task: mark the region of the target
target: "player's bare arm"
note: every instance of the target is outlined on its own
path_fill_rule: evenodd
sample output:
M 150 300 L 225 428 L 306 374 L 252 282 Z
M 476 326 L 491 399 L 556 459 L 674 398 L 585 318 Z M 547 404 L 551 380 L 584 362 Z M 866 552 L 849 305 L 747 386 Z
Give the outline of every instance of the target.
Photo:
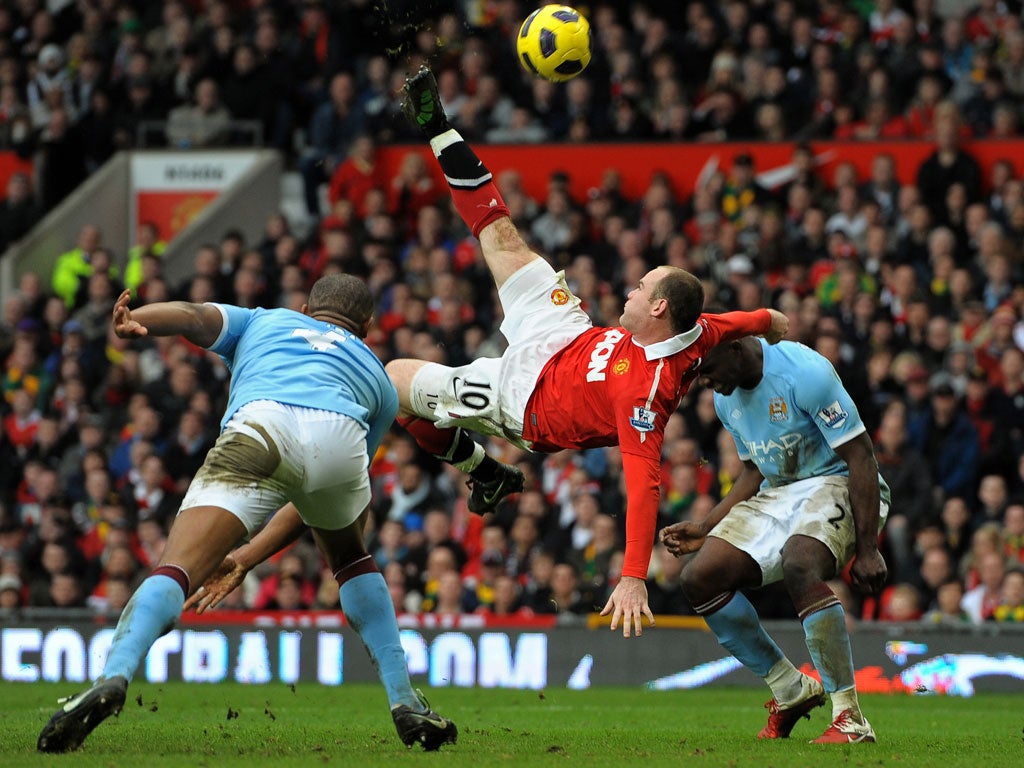
M 290 503 L 282 507 L 252 539 L 227 556 L 216 570 L 189 598 L 182 609 L 187 610 L 194 606 L 197 613 L 214 608 L 229 594 L 240 585 L 250 570 L 297 539 L 307 529 L 295 506 Z
M 131 339 L 149 335 L 158 336 L 169 336 L 180 335 L 197 346 L 208 348 L 217 340 L 223 325 L 223 319 L 219 310 L 212 305 L 183 302 L 159 302 L 130 310 L 129 305 L 131 296 L 129 290 L 125 290 L 118 298 L 113 309 L 113 324 L 115 332 L 120 338 Z
M 849 494 L 856 535 L 855 559 L 851 569 L 851 580 L 858 589 L 868 593 L 876 593 L 884 585 L 888 569 L 878 547 L 878 528 L 880 509 L 880 492 L 877 463 L 870 438 L 866 432 L 834 449 L 849 467 Z
M 743 470 L 724 499 L 717 504 L 709 513 L 707 517 L 701 520 L 689 520 L 667 526 L 661 530 L 659 538 L 668 551 L 677 557 L 699 550 L 703 546 L 708 534 L 728 513 L 735 505 L 752 497 L 757 493 L 763 480 L 763 476 L 752 461 L 745 460 Z

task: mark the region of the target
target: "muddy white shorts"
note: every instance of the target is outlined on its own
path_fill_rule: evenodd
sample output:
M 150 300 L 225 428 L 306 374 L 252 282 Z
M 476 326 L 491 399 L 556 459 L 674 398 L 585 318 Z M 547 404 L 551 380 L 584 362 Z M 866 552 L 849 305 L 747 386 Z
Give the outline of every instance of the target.
M 366 430 L 359 422 L 346 415 L 263 400 L 250 403 L 238 409 L 227 424 L 193 480 L 181 505 L 181 510 L 199 506 L 216 506 L 227 510 L 240 519 L 250 535 L 259 528 L 267 517 L 289 501 L 295 504 L 304 522 L 313 527 L 334 530 L 346 527 L 356 520 L 370 502 Z
M 443 428 L 457 426 L 485 434 L 499 435 L 525 448 L 530 447 L 522 438 L 523 416 L 541 371 L 552 357 L 593 325 L 590 318 L 580 307 L 580 300 L 568 289 L 563 272 L 556 273 L 544 259 L 537 258 L 511 275 L 498 292 L 505 316 L 500 329 L 510 344 L 501 358 L 480 358 L 465 366 L 454 368 L 432 363 L 423 366 L 414 377 L 411 388 L 412 407 L 417 415 L 430 419 Z
M 764 489 L 749 499 L 736 505 L 708 534 L 722 539 L 750 555 L 761 567 L 764 586 L 778 581 L 783 577 L 781 552 L 788 539 L 795 535 L 808 536 L 824 543 L 836 558 L 837 570 L 841 570 L 854 555 L 856 540 L 855 527 L 850 503 L 848 478 L 844 476 L 825 476 L 810 478 L 779 487 Z M 879 531 L 885 521 L 889 505 L 883 500 L 880 507 Z

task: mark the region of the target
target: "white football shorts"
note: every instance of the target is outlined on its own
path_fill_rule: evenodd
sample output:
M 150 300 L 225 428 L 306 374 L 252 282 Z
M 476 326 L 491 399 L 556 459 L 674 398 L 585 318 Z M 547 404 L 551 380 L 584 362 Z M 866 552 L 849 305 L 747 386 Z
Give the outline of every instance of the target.
M 419 369 L 413 380 L 411 388 L 412 407 L 417 415 L 432 420 L 441 428 L 457 426 L 481 433 L 501 436 L 526 449 L 530 447 L 522 438 L 524 412 L 541 372 L 552 357 L 592 326 L 590 318 L 580 307 L 580 300 L 569 291 L 563 271 L 556 273 L 544 259 L 538 258 L 518 270 L 508 278 L 498 292 L 505 316 L 500 328 L 510 344 L 501 358 L 480 358 L 458 369 L 430 362 Z
M 722 539 L 748 554 L 761 566 L 764 586 L 783 579 L 781 551 L 788 539 L 795 535 L 808 536 L 824 543 L 836 558 L 837 571 L 842 570 L 854 555 L 856 540 L 855 528 L 849 497 L 849 484 L 847 476 L 824 476 L 809 478 L 779 487 L 766 489 L 732 508 L 726 517 L 708 534 Z M 883 500 L 880 507 L 879 530 L 883 527 L 888 511 L 888 504 Z
M 370 502 L 366 429 L 355 419 L 343 414 L 262 400 L 249 403 L 238 409 L 227 424 L 193 480 L 181 505 L 181 510 L 199 506 L 218 506 L 234 514 L 245 526 L 250 536 L 271 514 L 290 501 L 295 504 L 304 522 L 310 526 L 330 530 L 345 528 L 356 520 Z

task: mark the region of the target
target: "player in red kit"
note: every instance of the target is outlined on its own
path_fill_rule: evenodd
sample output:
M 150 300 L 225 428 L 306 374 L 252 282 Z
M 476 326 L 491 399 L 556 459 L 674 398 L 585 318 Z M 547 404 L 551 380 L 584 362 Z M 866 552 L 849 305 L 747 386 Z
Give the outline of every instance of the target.
M 458 369 L 411 358 L 392 361 L 386 368 L 399 393 L 399 420 L 425 450 L 470 474 L 473 491 L 468 505 L 473 512 L 488 512 L 506 495 L 522 490 L 523 478 L 518 469 L 495 461 L 468 433 L 499 435 L 526 449 L 541 452 L 620 445 L 627 488 L 626 547 L 622 576 L 601 613 L 610 614 L 613 631 L 622 620 L 624 636 L 641 635 L 643 615 L 653 624 L 645 583 L 654 540 L 660 491 L 661 449 L 666 422 L 697 375 L 704 355 L 719 342 L 760 333 L 772 344 L 784 337 L 788 324 L 785 316 L 774 310 L 702 315 L 704 292 L 699 279 L 684 270 L 663 265 L 645 274 L 628 296 L 617 328 L 595 328 L 559 273 L 523 242 L 488 172 L 460 135 L 447 124 L 431 70 L 424 68 L 407 81 L 403 110 L 426 134 L 450 186 L 456 208 L 480 242 L 482 253 L 494 278 L 505 315 L 501 328 L 510 345 L 501 358 L 480 358 Z

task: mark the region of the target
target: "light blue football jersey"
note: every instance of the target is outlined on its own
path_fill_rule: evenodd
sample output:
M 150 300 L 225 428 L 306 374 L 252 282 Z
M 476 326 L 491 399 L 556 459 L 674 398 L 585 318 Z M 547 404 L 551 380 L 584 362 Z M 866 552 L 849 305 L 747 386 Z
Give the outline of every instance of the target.
M 728 397 L 715 393 L 714 402 L 719 419 L 735 440 L 740 458 L 753 461 L 765 478 L 762 488 L 781 486 L 815 476 L 848 475 L 848 466 L 833 449 L 866 431 L 857 409 L 830 362 L 824 357 L 800 343 L 784 341 L 772 346 L 759 339 L 764 355 L 762 380 L 753 390 L 737 388 Z M 888 488 L 879 476 L 883 498 L 888 500 Z
M 248 309 L 220 303 L 214 304 L 222 313 L 224 324 L 218 340 L 209 348 L 224 360 L 232 374 L 228 405 L 221 423 L 222 429 L 241 406 L 253 401 L 264 400 L 345 414 L 366 426 L 368 454 L 372 457 L 384 435 L 390 427 L 398 410 L 397 391 L 385 372 L 381 362 L 360 338 L 344 329 L 288 309 Z

